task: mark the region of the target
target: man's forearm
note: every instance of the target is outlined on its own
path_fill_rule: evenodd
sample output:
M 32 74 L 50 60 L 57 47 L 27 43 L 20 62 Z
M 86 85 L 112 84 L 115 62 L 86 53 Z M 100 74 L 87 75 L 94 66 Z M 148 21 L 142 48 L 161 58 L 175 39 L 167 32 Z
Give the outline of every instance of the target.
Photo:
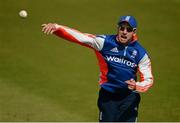
M 92 42 L 93 38 L 94 37 L 91 37 L 80 32 L 76 30 L 65 26 L 59 25 L 56 24 L 56 31 L 53 33 L 60 37 L 70 41 L 76 43 L 86 46 L 90 47 L 90 45 L 88 45 L 88 42 Z
M 139 64 L 140 80 L 139 82 L 136 82 L 136 90 L 140 92 L 146 92 L 153 84 L 153 77 L 151 67 L 151 63 L 149 57 L 147 55 L 146 53 L 142 59 Z

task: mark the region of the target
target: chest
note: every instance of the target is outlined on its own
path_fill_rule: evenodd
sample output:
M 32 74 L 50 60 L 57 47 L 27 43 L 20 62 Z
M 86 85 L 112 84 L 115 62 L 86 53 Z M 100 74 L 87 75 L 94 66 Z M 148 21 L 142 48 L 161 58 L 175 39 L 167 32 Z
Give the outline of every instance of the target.
M 107 57 L 105 58 L 109 57 L 117 59 L 119 58 L 119 59 L 121 58 L 122 60 L 122 58 L 132 62 L 135 63 L 137 63 L 138 54 L 139 54 L 137 49 L 135 47 L 129 46 L 114 45 L 110 45 L 112 46 L 109 46 L 103 49 L 102 53 L 104 57 Z

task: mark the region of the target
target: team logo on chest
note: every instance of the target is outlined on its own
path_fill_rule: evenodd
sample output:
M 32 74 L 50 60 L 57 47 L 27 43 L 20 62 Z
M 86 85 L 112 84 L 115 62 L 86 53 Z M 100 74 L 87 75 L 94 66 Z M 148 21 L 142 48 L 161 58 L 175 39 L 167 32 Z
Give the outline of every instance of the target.
M 131 55 L 131 58 L 135 58 L 137 54 L 137 51 L 135 50 L 134 49 Z

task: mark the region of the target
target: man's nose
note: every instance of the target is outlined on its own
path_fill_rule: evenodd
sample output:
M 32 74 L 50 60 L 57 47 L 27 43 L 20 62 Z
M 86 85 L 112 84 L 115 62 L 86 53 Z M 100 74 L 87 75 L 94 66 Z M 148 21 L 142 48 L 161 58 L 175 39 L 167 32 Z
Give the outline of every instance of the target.
M 127 34 L 127 30 L 126 27 L 123 31 L 123 34 Z

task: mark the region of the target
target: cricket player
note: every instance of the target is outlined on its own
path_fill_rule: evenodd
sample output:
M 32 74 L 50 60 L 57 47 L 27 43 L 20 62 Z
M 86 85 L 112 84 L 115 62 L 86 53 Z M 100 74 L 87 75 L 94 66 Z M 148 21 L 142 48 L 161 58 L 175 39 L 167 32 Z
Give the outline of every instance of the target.
M 87 47 L 95 51 L 99 63 L 100 73 L 100 77 L 99 82 L 100 88 L 98 101 L 99 115 L 99 122 L 135 122 L 137 118 L 138 112 L 138 106 L 140 102 L 140 93 L 146 92 L 153 84 L 153 77 L 151 67 L 151 62 L 147 52 L 140 44 L 137 38 L 136 32 L 137 30 L 137 23 L 136 19 L 132 16 L 121 16 L 118 21 L 117 34 L 107 35 L 94 35 L 86 33 L 83 33 L 74 29 L 61 25 L 54 23 L 42 24 L 42 31 L 46 34 L 54 34 L 60 37 L 70 41 Z M 137 75 L 138 71 L 140 76 L 140 81 L 137 80 Z

